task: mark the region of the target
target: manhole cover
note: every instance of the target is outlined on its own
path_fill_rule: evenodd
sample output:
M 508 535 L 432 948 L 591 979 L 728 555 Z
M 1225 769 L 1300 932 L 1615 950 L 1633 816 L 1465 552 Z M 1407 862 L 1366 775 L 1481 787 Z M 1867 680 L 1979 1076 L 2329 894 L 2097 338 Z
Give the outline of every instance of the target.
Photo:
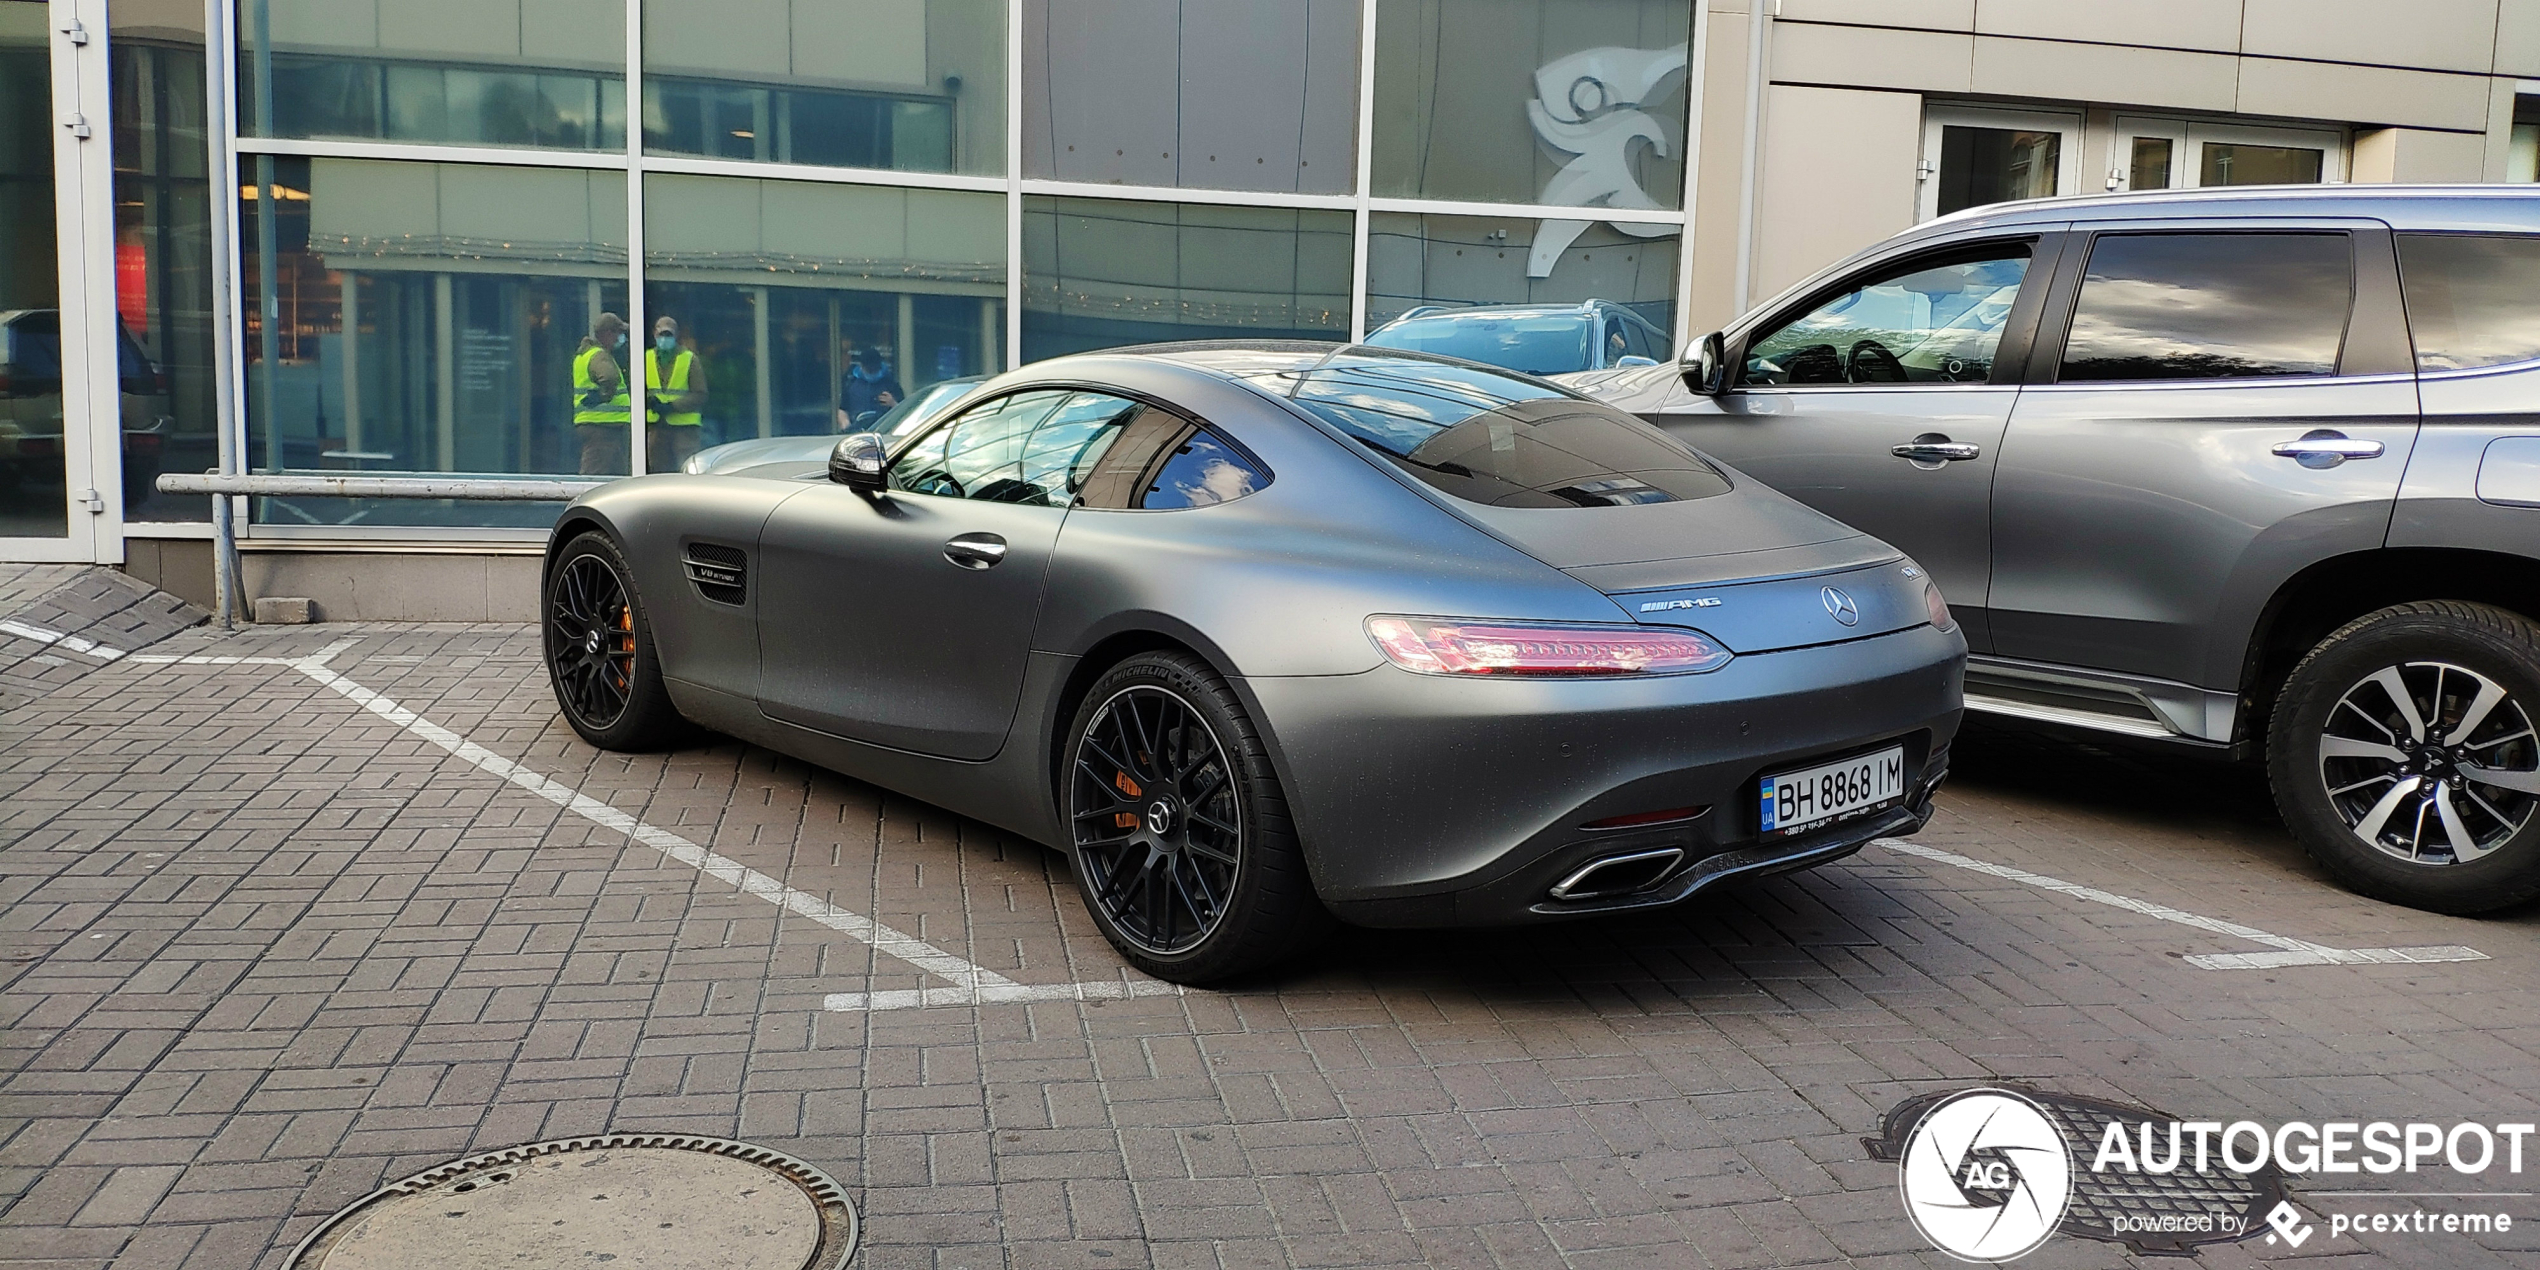
M 839 1270 L 853 1254 L 858 1240 L 857 1218 L 841 1187 L 813 1166 L 772 1150 L 736 1142 L 683 1135 L 622 1134 L 528 1144 L 447 1163 L 384 1188 L 329 1218 L 296 1248 L 285 1270 L 506 1270 L 606 1263 L 613 1270 Z

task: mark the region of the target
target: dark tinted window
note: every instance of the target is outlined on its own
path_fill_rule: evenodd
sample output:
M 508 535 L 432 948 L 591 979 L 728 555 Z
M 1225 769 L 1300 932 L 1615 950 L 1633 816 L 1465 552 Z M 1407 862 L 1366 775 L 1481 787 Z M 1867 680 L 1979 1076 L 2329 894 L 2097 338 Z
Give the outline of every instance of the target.
M 1515 507 L 1597 507 L 1673 501 L 1717 495 L 1730 487 L 1723 476 L 1690 448 L 1634 417 L 1604 405 L 1568 396 L 1546 385 L 1473 367 L 1418 360 L 1336 356 L 1309 370 L 1264 376 L 1255 381 L 1280 393 L 1421 480 L 1469 502 Z
M 2433 371 L 2485 366 L 2540 358 L 2540 237 L 2404 234 L 2397 235 L 2403 278 L 2403 288 L 2420 370 Z
M 2026 274 L 2030 247 L 2016 242 L 1955 259 L 1886 267 L 1845 285 L 1846 289 L 1751 341 L 1743 362 L 1743 383 L 1761 385 L 1843 383 L 1987 382 L 2002 331 Z
M 2228 378 L 2334 374 L 2351 303 L 2352 275 L 2350 241 L 2343 233 L 2109 234 L 2095 241 L 2058 375 L 2061 382 Z
M 5 350 L 7 369 L 13 377 L 26 381 L 58 381 L 60 374 L 60 341 L 57 311 L 40 310 L 23 314 L 5 328 L 7 343 Z
M 1137 507 L 1159 510 L 1209 506 L 1230 502 L 1250 494 L 1268 482 L 1262 472 L 1245 456 L 1220 439 L 1203 430 L 1192 433 L 1169 453 L 1141 492 Z

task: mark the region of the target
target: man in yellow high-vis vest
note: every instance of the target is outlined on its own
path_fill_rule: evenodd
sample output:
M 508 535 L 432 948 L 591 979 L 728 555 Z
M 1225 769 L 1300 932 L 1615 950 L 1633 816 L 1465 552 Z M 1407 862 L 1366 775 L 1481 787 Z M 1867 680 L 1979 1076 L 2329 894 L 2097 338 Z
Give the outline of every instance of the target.
M 675 472 L 698 450 L 707 386 L 706 367 L 693 348 L 681 344 L 678 323 L 666 315 L 654 322 L 654 345 L 645 352 L 647 403 L 648 471 Z
M 570 409 L 579 445 L 579 472 L 586 475 L 622 475 L 628 473 L 630 457 L 628 431 L 633 401 L 621 360 L 626 350 L 627 323 L 616 313 L 602 312 L 594 321 L 591 333 L 582 340 L 571 361 L 572 390 Z

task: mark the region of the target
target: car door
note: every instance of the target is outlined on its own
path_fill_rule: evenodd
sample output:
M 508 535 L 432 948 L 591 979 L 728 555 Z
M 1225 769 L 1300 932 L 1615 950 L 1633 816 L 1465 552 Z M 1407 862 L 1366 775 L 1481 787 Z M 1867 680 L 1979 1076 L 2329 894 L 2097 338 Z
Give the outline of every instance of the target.
M 2019 391 L 2020 361 L 2062 235 L 2046 233 L 1965 243 L 1874 265 L 1812 293 L 1745 332 L 1728 351 L 1735 373 L 1728 390 L 1715 398 L 1678 391 L 1651 421 L 1796 499 L 1906 551 L 1931 572 L 1977 650 L 1985 649 L 1993 543 L 1987 505 L 1999 441 Z
M 1014 715 L 1051 553 L 1071 500 L 1070 465 L 1105 420 L 1135 409 L 1119 399 L 1061 389 L 1023 392 L 977 404 L 925 433 L 894 456 L 887 491 L 870 497 L 837 485 L 815 485 L 780 506 L 762 533 L 765 609 L 761 629 L 761 709 L 771 717 L 869 743 L 954 759 L 983 760 L 999 752 Z
M 2072 249 L 2050 302 L 2037 357 L 2008 429 L 1995 479 L 1994 649 L 2001 657 L 2159 678 L 2220 691 L 2237 689 L 2249 634 L 2269 597 L 2294 573 L 2340 554 L 2381 547 L 2419 426 L 2418 403 L 2389 232 L 2376 222 L 2170 221 L 2102 225 Z

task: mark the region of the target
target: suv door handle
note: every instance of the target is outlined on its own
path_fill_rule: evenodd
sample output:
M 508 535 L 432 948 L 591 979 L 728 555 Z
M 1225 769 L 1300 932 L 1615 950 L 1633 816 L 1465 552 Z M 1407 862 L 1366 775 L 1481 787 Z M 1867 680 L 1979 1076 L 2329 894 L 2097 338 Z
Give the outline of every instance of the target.
M 2296 440 L 2276 444 L 2270 451 L 2274 456 L 2297 459 L 2305 468 L 2320 469 L 2333 468 L 2350 459 L 2371 459 L 2381 457 L 2386 451 L 2381 441 L 2352 439 L 2333 429 L 2315 429 Z
M 1973 460 L 1981 455 L 1981 447 L 1973 443 L 1954 442 L 1945 434 L 1927 433 L 1918 436 L 1909 443 L 1892 447 L 1891 454 L 1928 468 L 1936 468 L 1940 463 Z
M 993 567 L 1005 559 L 1009 550 L 1008 544 L 1001 536 L 991 533 L 974 533 L 959 535 L 947 541 L 943 549 L 943 555 L 951 564 L 973 570 L 982 570 Z

